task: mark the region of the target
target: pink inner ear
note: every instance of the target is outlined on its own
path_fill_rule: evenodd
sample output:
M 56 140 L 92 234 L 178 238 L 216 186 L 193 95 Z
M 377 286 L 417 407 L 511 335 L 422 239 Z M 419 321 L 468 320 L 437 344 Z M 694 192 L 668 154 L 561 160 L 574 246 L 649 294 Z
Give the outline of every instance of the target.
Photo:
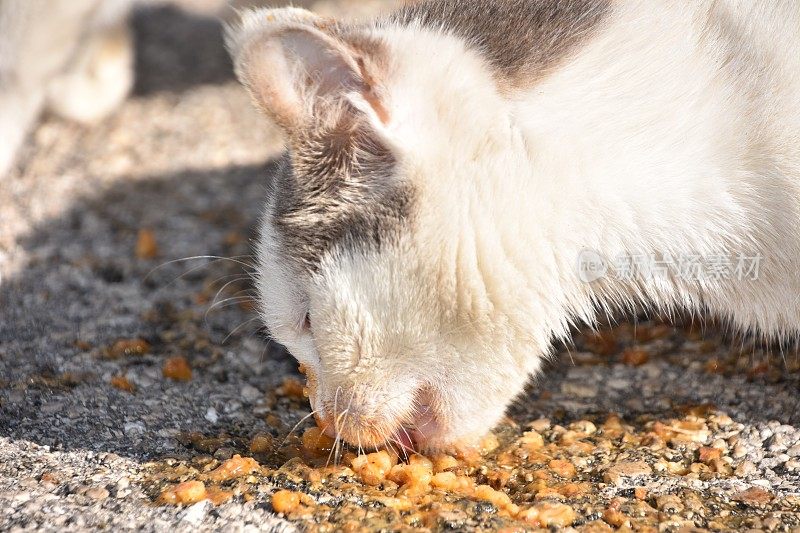
M 315 26 L 293 25 L 288 27 L 279 28 L 256 37 L 237 58 L 237 71 L 252 93 L 260 107 L 282 126 L 288 130 L 293 130 L 306 124 L 312 117 L 308 115 L 310 111 L 327 105 L 336 106 L 355 92 L 359 93 L 374 114 L 375 119 L 385 124 L 389 122 L 389 114 L 376 90 L 377 83 L 369 71 L 370 62 L 360 51 Z
M 326 96 L 341 94 L 354 89 L 360 89 L 364 86 L 364 82 L 356 68 L 357 64 L 353 59 L 348 50 L 342 45 L 312 32 L 303 30 L 289 30 L 284 33 L 281 40 L 287 52 L 293 56 L 299 70 L 307 75 L 310 79 L 312 84 L 318 84 L 319 95 Z
M 367 70 L 363 58 L 359 57 L 357 59 L 360 72 L 363 80 L 365 88 L 363 91 L 363 95 L 365 99 L 373 109 L 381 123 L 385 125 L 388 125 L 390 118 L 388 111 L 381 101 L 375 91 L 376 83 Z
M 259 107 L 276 121 L 279 125 L 288 128 L 298 123 L 303 105 L 298 92 L 293 82 L 290 63 L 280 42 L 273 38 L 264 38 L 251 43 L 240 55 L 237 59 L 237 70 L 243 82 L 247 86 Z

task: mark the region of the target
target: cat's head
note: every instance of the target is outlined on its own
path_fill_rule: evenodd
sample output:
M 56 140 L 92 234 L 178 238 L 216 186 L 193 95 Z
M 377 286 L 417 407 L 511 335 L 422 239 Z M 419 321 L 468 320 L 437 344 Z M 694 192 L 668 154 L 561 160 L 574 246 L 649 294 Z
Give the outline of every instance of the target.
M 250 11 L 228 35 L 237 73 L 259 108 L 284 129 L 289 149 L 281 170 L 271 181 L 258 249 L 257 287 L 261 301 L 260 312 L 271 334 L 295 356 L 308 372 L 312 406 L 322 427 L 356 445 L 377 446 L 390 439 L 429 450 L 474 441 L 498 421 L 510 400 L 521 391 L 536 359 L 530 354 L 541 347 L 523 340 L 514 313 L 496 302 L 491 260 L 491 219 L 480 195 L 490 193 L 475 180 L 505 155 L 503 145 L 510 129 L 504 117 L 503 101 L 480 60 L 455 39 L 390 24 L 348 27 L 298 8 Z

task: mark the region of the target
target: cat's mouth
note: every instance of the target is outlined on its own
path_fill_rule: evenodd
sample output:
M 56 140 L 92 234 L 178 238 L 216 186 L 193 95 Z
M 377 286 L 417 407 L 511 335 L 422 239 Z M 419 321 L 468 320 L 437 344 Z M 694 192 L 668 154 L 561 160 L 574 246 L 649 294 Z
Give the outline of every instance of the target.
M 310 394 L 310 399 L 318 426 L 330 437 L 339 438 L 360 449 L 394 448 L 399 452 L 419 452 L 426 451 L 432 438 L 439 441 L 441 430 L 430 392 L 421 387 L 413 396 L 414 400 L 407 411 L 399 415 L 358 405 L 353 401 L 347 401 L 345 407 L 339 408 L 329 402 L 318 402 L 317 398 Z

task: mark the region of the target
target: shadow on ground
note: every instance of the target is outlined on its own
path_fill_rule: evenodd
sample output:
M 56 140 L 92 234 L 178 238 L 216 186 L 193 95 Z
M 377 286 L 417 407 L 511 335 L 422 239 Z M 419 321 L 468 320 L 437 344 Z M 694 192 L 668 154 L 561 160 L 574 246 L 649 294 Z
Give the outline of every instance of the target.
M 262 431 L 279 432 L 266 423 L 265 398 L 296 365 L 283 351 L 271 347 L 257 334 L 259 325 L 249 301 L 248 263 L 266 183 L 276 162 L 124 179 L 76 202 L 61 215 L 39 226 L 19 242 L 28 260 L 24 269 L 0 286 L 0 435 L 60 448 L 110 451 L 138 458 L 180 453 L 177 437 L 182 431 L 225 432 L 246 436 Z M 715 354 L 732 354 L 737 346 L 723 343 L 698 349 L 654 339 L 648 364 L 626 365 L 617 352 L 604 358 L 564 351 L 510 411 L 521 423 L 542 416 L 569 421 L 587 413 L 617 412 L 626 417 L 648 412 L 667 416 L 686 404 L 714 404 L 742 421 L 796 423 L 800 416 L 797 374 L 772 379 L 768 374 L 740 375 L 705 372 L 703 366 Z M 222 45 L 222 25 L 213 19 L 166 6 L 142 10 L 133 17 L 137 41 L 137 95 L 185 91 L 196 85 L 225 83 L 231 79 L 231 65 Z M 193 370 L 193 378 L 183 384 L 163 377 L 162 366 L 169 357 L 186 357 Z M 146 353 L 118 353 L 120 341 L 145 341 Z M 137 389 L 133 394 L 113 386 L 111 380 L 123 376 Z M 297 409 L 277 413 L 288 425 L 308 411 Z M 143 234 L 155 240 L 153 253 L 136 251 Z M 197 256 L 235 258 L 231 260 L 201 259 L 174 261 Z M 699 369 L 692 358 L 702 359 Z
M 166 4 L 139 8 L 133 13 L 132 22 L 136 45 L 136 81 L 133 95 L 142 96 L 159 92 L 182 92 L 198 85 L 221 84 L 234 79 L 232 64 L 224 45 L 224 24 L 222 20 L 207 14 L 190 12 L 175 5 Z M 251 7 L 284 7 L 289 3 L 280 1 L 252 0 L 236 2 L 236 9 L 220 7 L 219 17 L 232 21 L 236 20 L 236 10 Z M 291 3 L 294 7 L 312 8 L 314 2 L 310 0 L 297 0 Z
M 19 242 L 31 259 L 24 270 L 0 285 L 0 433 L 4 435 L 64 449 L 80 448 L 150 457 L 173 451 L 175 433 L 181 430 L 232 431 L 248 434 L 264 427 L 264 421 L 248 409 L 295 367 L 288 356 L 263 340 L 249 298 L 248 257 L 266 181 L 274 163 L 204 172 L 196 171 L 128 181 L 75 203 L 65 214 L 42 225 Z M 186 357 L 193 369 L 193 380 L 183 384 L 162 377 L 163 361 L 174 356 Z M 115 349 L 115 343 L 141 339 L 148 347 L 144 353 Z M 133 394 L 111 386 L 111 378 L 125 375 L 137 389 Z M 156 239 L 155 250 L 136 250 L 144 233 Z M 194 256 L 234 257 L 230 260 L 200 259 L 170 262 Z
M 266 182 L 275 165 L 275 160 L 268 164 L 131 179 L 77 202 L 61 216 L 38 227 L 20 242 L 30 258 L 27 267 L 0 287 L 3 320 L 0 324 L 0 431 L 2 435 L 63 449 L 110 451 L 143 459 L 182 451 L 176 439 L 182 431 L 226 432 L 247 437 L 261 431 L 279 432 L 265 422 L 264 398 L 295 368 L 291 358 L 278 349 L 271 349 L 257 333 L 259 325 L 248 298 L 250 288 L 247 267 Z M 798 421 L 797 377 L 771 380 L 764 376 L 725 376 L 691 368 L 693 354 L 660 345 L 645 366 L 620 364 L 618 356 L 586 360 L 587 352 L 563 353 L 511 411 L 520 422 L 544 416 L 567 421 L 587 413 L 617 412 L 627 417 L 652 412 L 665 416 L 684 405 L 713 404 L 744 421 Z M 193 378 L 183 384 L 162 376 L 164 361 L 174 356 L 186 357 L 193 370 Z M 148 348 L 142 353 L 119 351 L 119 341 L 143 340 Z M 124 376 L 137 390 L 132 394 L 111 385 L 115 376 Z M 275 412 L 289 426 L 307 410 Z M 143 232 L 156 240 L 155 250 L 138 250 Z M 195 256 L 235 258 L 231 260 L 197 259 L 171 262 Z M 721 344 L 716 349 L 728 354 L 734 348 Z
M 132 21 L 136 45 L 136 81 L 133 94 L 141 96 L 163 91 L 179 92 L 187 90 L 197 85 L 225 83 L 233 79 L 231 60 L 224 47 L 223 28 L 221 21 L 211 17 L 188 12 L 173 5 L 165 5 L 140 9 L 133 14 Z

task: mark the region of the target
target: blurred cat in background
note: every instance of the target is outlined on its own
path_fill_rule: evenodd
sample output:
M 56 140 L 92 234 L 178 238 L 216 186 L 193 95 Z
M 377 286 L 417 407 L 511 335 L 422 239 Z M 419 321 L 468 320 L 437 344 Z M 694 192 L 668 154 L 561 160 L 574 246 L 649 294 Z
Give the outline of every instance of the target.
M 0 179 L 11 169 L 18 150 L 32 126 L 43 111 L 47 110 L 79 123 L 93 124 L 111 113 L 128 94 L 133 84 L 134 48 L 128 17 L 134 0 L 0 0 Z
M 152 0 L 0 0 L 0 180 L 11 170 L 28 133 L 44 110 L 88 126 L 98 122 L 113 112 L 129 93 L 134 81 L 134 41 L 128 18 L 134 7 L 157 3 Z M 169 3 L 205 16 L 230 21 L 237 19 L 236 12 L 247 7 L 287 5 L 286 0 L 173 0 Z M 293 4 L 314 9 L 323 13 L 330 8 L 329 2 L 312 0 L 293 0 Z M 348 7 L 354 16 L 364 15 L 375 2 L 353 0 Z M 396 0 L 380 0 L 380 5 L 392 6 Z

